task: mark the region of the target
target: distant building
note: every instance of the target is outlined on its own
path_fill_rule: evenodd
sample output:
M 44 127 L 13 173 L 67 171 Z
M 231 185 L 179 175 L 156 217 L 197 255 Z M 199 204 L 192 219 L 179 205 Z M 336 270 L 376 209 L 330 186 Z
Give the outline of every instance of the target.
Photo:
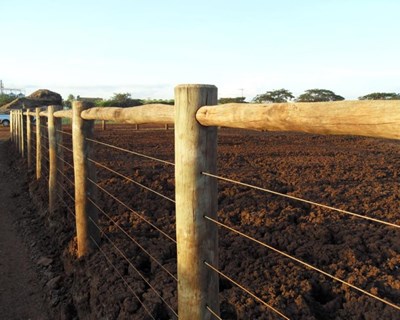
M 77 100 L 80 101 L 91 102 L 95 103 L 101 101 L 103 101 L 103 99 L 98 97 L 85 97 L 77 96 Z

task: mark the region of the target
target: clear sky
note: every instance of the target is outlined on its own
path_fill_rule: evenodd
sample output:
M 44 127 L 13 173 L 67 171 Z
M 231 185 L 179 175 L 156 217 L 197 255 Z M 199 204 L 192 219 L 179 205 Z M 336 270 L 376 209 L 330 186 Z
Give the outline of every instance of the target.
M 1 43 L 0 48 L 0 78 L 7 87 L 24 88 L 27 95 L 39 88 L 46 88 L 61 93 L 65 99 L 68 94 L 109 98 L 116 92 L 130 92 L 134 98 L 173 98 L 173 87 L 182 83 L 204 83 L 217 85 L 220 97 L 234 97 L 244 95 L 249 102 L 256 94 L 276 89 L 285 88 L 298 95 L 308 89 L 317 88 L 329 89 L 349 100 L 375 91 L 400 92 L 400 0 L 204 0 L 200 1 L 178 0 L 0 0 Z

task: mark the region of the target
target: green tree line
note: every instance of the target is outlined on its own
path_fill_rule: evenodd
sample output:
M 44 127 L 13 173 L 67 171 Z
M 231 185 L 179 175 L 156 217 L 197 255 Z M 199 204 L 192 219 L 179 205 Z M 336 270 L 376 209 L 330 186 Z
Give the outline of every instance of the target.
M 330 90 L 324 89 L 310 89 L 296 97 L 288 89 L 280 89 L 267 91 L 264 93 L 256 95 L 252 100 L 253 103 L 283 103 L 291 101 L 302 102 L 314 102 L 337 101 L 345 100 L 344 98 Z M 103 107 L 132 107 L 147 104 L 165 104 L 174 105 L 174 99 L 133 99 L 130 93 L 114 93 L 110 99 L 92 98 L 84 98 L 79 96 L 75 96 L 71 94 L 63 102 L 64 108 L 72 108 L 72 100 L 91 100 L 96 106 Z M 388 92 L 373 92 L 359 97 L 358 100 L 400 100 L 400 93 Z M 222 97 L 218 99 L 218 104 L 235 103 L 246 103 L 246 97 Z M 22 95 L 8 94 L 2 93 L 4 94 L 0 94 L 0 106 L 2 106 L 21 96 Z
M 267 91 L 264 93 L 256 95 L 251 102 L 256 103 L 284 103 L 292 101 L 299 102 L 320 102 L 337 101 L 346 100 L 343 96 L 337 94 L 330 90 L 324 89 L 310 89 L 296 97 L 288 89 L 282 89 Z M 130 93 L 114 93 L 110 99 L 91 98 L 90 100 L 94 102 L 96 106 L 103 107 L 131 107 L 154 103 L 174 105 L 174 100 L 172 99 L 167 100 L 163 99 L 133 99 Z M 400 93 L 375 92 L 359 97 L 358 100 L 400 100 Z M 235 103 L 246 103 L 246 97 L 222 97 L 218 99 L 218 104 Z M 74 99 L 80 99 L 84 100 L 89 98 L 74 97 L 73 95 L 69 95 L 66 101 L 64 101 L 64 106 L 70 108 L 71 104 Z
M 252 101 L 256 103 L 283 103 L 291 101 L 302 102 L 316 102 L 339 101 L 346 99 L 330 90 L 324 89 L 310 89 L 301 94 L 296 98 L 289 90 L 285 89 L 279 89 L 277 90 L 268 91 L 262 94 L 257 95 Z M 400 100 L 400 94 L 398 93 L 377 92 L 358 97 L 359 100 Z

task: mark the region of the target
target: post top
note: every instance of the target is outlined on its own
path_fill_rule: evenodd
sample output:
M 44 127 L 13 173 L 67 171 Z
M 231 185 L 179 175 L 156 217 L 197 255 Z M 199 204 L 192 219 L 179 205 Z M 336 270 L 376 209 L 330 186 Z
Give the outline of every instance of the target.
M 176 86 L 175 89 L 182 88 L 216 88 L 216 86 L 215 85 L 205 84 L 180 84 Z

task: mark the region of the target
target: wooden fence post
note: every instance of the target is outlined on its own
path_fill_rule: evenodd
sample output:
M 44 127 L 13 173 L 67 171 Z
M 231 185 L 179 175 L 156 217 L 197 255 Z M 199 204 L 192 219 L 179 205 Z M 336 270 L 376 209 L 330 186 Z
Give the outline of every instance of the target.
M 10 131 L 10 139 L 12 143 L 13 141 L 13 111 L 10 111 L 10 129 L 9 127 Z
M 14 111 L 15 133 L 15 145 L 17 150 L 19 151 L 19 124 L 18 111 L 16 110 Z
M 12 119 L 13 123 L 13 134 L 12 136 L 13 140 L 15 146 L 16 144 L 16 114 L 14 110 L 12 111 L 11 111 L 13 115 Z
M 200 106 L 217 105 L 217 87 L 209 85 L 180 85 L 175 88 L 175 166 L 176 188 L 176 222 L 178 265 L 178 308 L 179 318 L 183 320 L 200 320 L 213 318 L 207 306 L 219 315 L 219 275 L 207 267 L 204 263 L 204 260 L 216 267 L 218 266 L 218 233 L 217 226 L 203 216 L 208 215 L 216 220 L 217 214 L 217 180 L 203 175 L 202 172 L 216 173 L 217 145 L 217 127 L 203 127 L 196 121 L 196 112 Z
M 48 129 L 49 151 L 49 211 L 52 215 L 57 208 L 57 195 L 59 192 L 60 188 L 57 182 L 61 181 L 59 169 L 60 161 L 58 158 L 58 152 L 60 147 L 58 145 L 59 140 L 58 136 L 61 134 L 57 134 L 57 130 L 60 130 L 59 121 L 61 119 L 56 119 L 54 116 L 54 112 L 62 108 L 59 106 L 50 105 L 48 108 Z
M 26 157 L 25 156 L 25 147 L 26 149 L 25 142 L 26 128 L 26 124 L 24 120 L 24 116 L 23 114 L 24 110 L 22 108 L 20 112 L 21 126 L 21 150 L 22 158 Z
M 81 118 L 81 112 L 86 109 L 92 107 L 92 103 L 81 101 L 73 101 L 72 129 L 73 151 L 74 172 L 75 184 L 75 202 L 76 224 L 78 248 L 78 258 L 86 255 L 95 247 L 92 238 L 97 242 L 100 240 L 100 233 L 96 226 L 98 219 L 98 215 L 96 207 L 92 204 L 89 198 L 95 202 L 96 200 L 97 188 L 89 179 L 96 183 L 96 173 L 94 165 L 87 159 L 91 156 L 92 150 L 92 143 L 87 140 L 87 138 L 93 138 L 94 120 L 85 120 Z
M 27 141 L 27 156 L 28 168 L 31 168 L 32 161 L 32 157 L 31 136 L 31 121 L 30 114 L 31 110 L 29 109 L 27 109 L 26 123 Z
M 13 111 L 14 115 L 14 143 L 17 150 L 18 148 L 18 115 L 17 110 L 15 110 Z
M 62 199 L 64 194 L 62 186 L 64 182 L 64 177 L 60 172 L 64 173 L 64 150 L 62 147 L 63 143 L 62 124 L 62 118 L 54 118 L 54 122 L 56 133 L 55 132 L 56 138 L 56 145 L 57 163 L 57 167 L 59 171 L 57 176 L 57 180 L 58 184 L 57 189 L 58 194 Z M 60 106 L 59 105 L 58 110 L 62 110 L 63 108 L 64 107 Z
M 38 181 L 41 177 L 42 161 L 42 134 L 41 136 L 42 123 L 40 115 L 40 109 L 38 106 L 35 110 L 36 114 L 36 163 L 36 178 Z
M 21 111 L 19 110 L 17 111 L 17 115 L 18 121 L 17 119 L 18 125 L 18 150 L 21 155 L 22 146 L 21 141 Z
M 102 123 L 102 130 L 105 131 L 106 129 L 106 120 L 103 120 Z

